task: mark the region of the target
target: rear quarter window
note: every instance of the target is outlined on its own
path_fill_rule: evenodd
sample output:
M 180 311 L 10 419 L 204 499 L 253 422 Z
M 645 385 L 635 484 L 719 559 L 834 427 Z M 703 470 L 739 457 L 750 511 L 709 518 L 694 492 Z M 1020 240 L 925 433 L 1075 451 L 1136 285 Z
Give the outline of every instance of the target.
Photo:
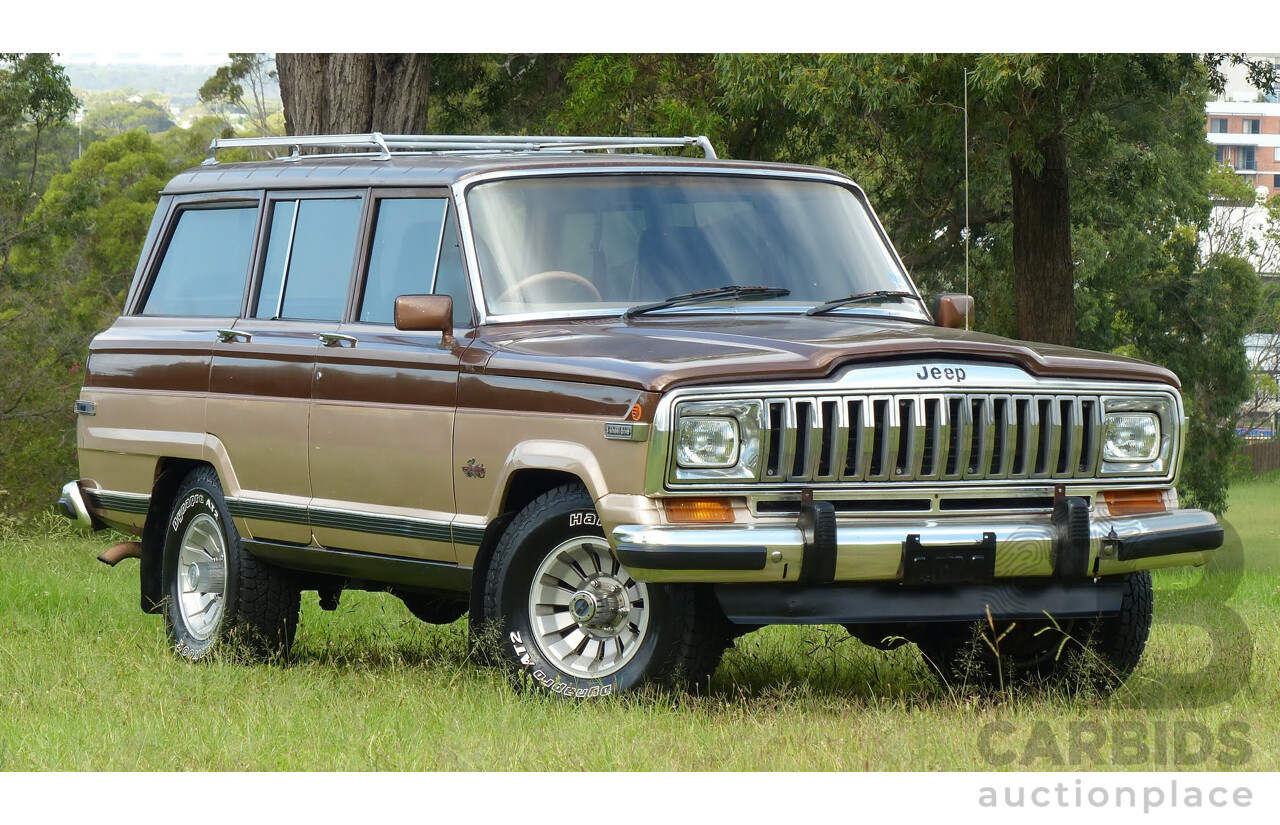
M 142 308 L 142 315 L 203 316 L 239 316 L 248 275 L 257 215 L 257 204 L 230 207 L 185 209 L 180 211 Z

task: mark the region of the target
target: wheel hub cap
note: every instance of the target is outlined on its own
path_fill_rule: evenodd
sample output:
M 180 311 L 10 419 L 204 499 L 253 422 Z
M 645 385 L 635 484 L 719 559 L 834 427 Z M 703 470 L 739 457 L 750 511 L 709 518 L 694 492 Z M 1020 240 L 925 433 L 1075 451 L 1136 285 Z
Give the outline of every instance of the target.
M 591 630 L 607 632 L 616 629 L 619 617 L 629 612 L 624 603 L 625 597 L 619 584 L 613 581 L 607 585 L 599 581 L 593 581 L 589 587 L 575 592 L 570 601 L 570 613 L 580 626 Z
M 203 641 L 214 635 L 222 619 L 227 574 L 226 543 L 221 526 L 210 514 L 200 513 L 190 520 L 184 530 L 178 555 L 178 591 L 177 607 L 186 630 L 194 638 Z
M 566 541 L 551 551 L 535 571 L 529 597 L 529 616 L 538 650 L 558 669 L 579 678 L 600 678 L 616 672 L 634 658 L 648 631 L 647 590 L 644 583 L 634 581 L 626 569 L 613 558 L 604 539 L 600 537 L 584 536 Z

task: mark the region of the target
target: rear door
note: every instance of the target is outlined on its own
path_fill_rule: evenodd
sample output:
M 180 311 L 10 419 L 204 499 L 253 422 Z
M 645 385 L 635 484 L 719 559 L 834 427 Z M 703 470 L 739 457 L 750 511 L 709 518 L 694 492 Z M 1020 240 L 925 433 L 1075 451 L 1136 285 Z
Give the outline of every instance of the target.
M 438 561 L 456 561 L 450 525 L 454 514 L 452 438 L 461 345 L 443 348 L 440 332 L 402 332 L 393 327 L 394 298 L 404 294 L 444 293 L 454 296 L 456 332 L 461 339 L 473 322 L 471 304 L 464 278 L 455 219 L 445 190 L 391 190 L 374 193 L 361 260 L 364 264 L 358 288 L 338 334 L 318 350 L 310 430 L 311 522 L 316 541 L 323 546 Z
M 322 336 L 336 332 L 348 301 L 365 198 L 360 191 L 272 193 L 266 203 L 256 274 L 246 314 L 214 347 L 207 418 L 208 431 L 219 438 L 236 472 L 239 492 L 228 504 L 255 538 L 303 544 L 313 541 L 307 511 L 311 493 L 308 458 L 308 434 L 316 355 Z
M 239 314 L 246 290 L 258 217 L 260 192 L 224 196 L 196 195 L 162 199 L 146 248 L 154 252 L 143 260 L 124 316 L 93 341 L 87 381 L 79 398 L 96 406 L 93 415 L 80 420 L 79 456 L 83 476 L 100 484 L 104 491 L 89 493 L 95 504 L 118 523 L 143 523 L 158 456 L 199 457 L 203 448 L 210 363 L 219 329 L 231 326 Z

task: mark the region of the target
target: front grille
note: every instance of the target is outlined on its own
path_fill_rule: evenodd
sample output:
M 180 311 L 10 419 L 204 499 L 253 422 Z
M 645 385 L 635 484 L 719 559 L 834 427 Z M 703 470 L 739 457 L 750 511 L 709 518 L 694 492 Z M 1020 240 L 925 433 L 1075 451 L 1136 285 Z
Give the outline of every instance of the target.
M 1102 410 L 1098 397 L 1054 394 L 945 393 L 763 399 L 767 426 L 762 442 L 763 482 L 875 482 L 1085 478 L 1096 475 Z

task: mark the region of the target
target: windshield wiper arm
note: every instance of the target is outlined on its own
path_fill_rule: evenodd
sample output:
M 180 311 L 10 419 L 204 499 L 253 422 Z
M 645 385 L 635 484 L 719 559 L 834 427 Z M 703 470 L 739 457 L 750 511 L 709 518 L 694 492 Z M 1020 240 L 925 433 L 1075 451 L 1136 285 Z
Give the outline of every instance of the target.
M 670 297 L 662 301 L 634 306 L 627 309 L 622 317 L 629 319 L 641 314 L 671 307 L 704 303 L 729 298 L 740 300 L 763 300 L 779 297 L 784 297 L 790 294 L 790 289 L 776 287 L 727 285 L 719 287 L 701 290 Z
M 814 307 L 805 313 L 809 316 L 821 315 L 848 305 L 876 299 L 909 299 L 917 301 L 922 304 L 926 303 L 917 295 L 911 292 L 878 290 L 868 292 L 858 293 L 829 301 Z

